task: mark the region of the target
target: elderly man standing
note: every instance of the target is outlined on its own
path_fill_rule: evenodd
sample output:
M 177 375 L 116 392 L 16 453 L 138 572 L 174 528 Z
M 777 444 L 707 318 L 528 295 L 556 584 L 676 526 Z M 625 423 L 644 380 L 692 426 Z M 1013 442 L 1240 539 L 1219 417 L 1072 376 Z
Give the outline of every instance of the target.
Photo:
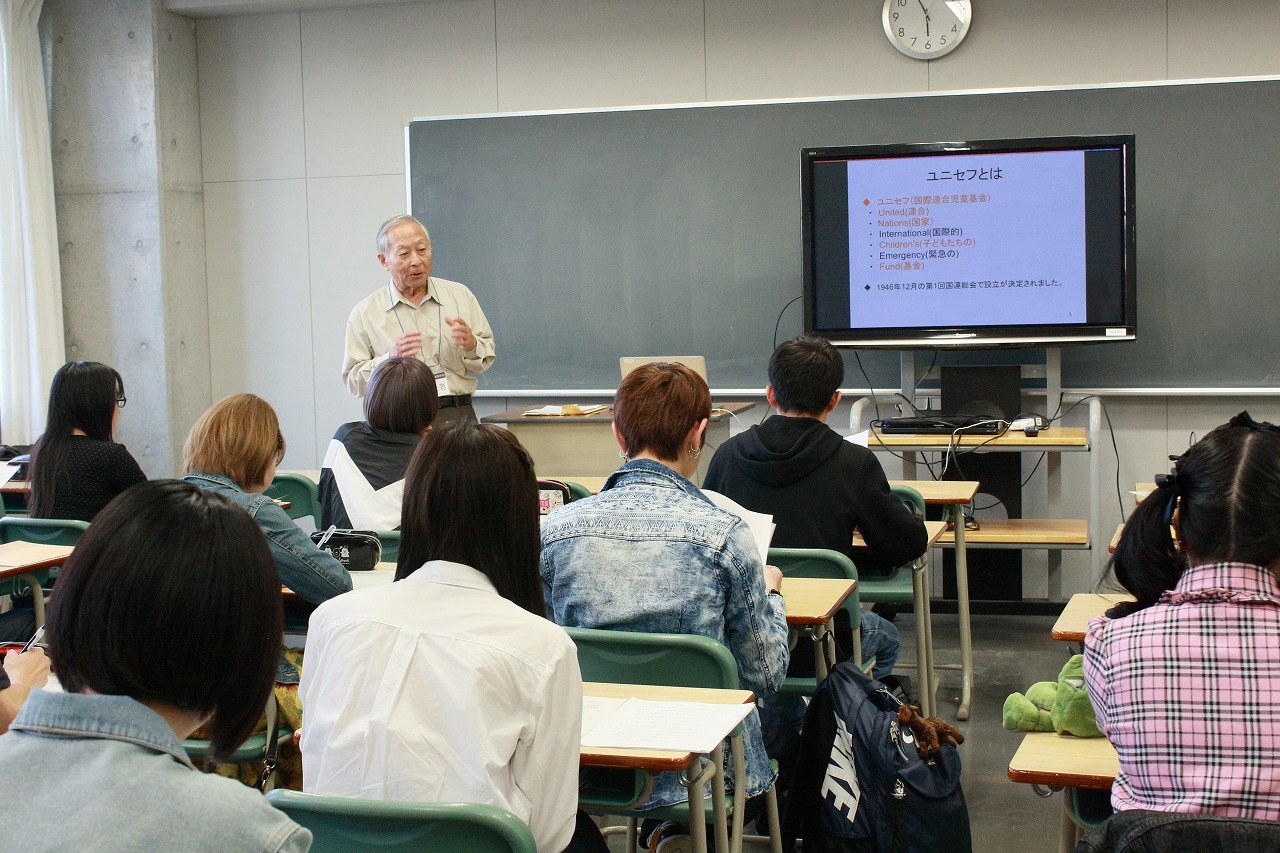
M 349 392 L 361 397 L 375 368 L 390 355 L 418 357 L 430 366 L 435 374 L 440 407 L 436 422 L 476 419 L 471 396 L 477 384 L 474 377 L 488 369 L 495 359 L 494 339 L 487 320 L 472 292 L 463 284 L 431 276 L 433 258 L 429 235 L 423 225 L 410 215 L 398 215 L 381 224 L 376 237 L 377 255 L 391 282 L 356 305 L 348 318 L 342 375 Z

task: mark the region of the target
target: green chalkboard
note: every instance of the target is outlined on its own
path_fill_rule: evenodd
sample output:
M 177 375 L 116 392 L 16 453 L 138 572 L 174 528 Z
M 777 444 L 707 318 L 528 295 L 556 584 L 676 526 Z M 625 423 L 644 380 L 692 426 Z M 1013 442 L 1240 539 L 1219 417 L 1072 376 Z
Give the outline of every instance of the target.
M 1064 384 L 1074 387 L 1279 385 L 1280 245 L 1280 80 L 1107 88 L 733 105 L 413 121 L 408 134 L 412 209 L 430 227 L 439 275 L 465 282 L 476 292 L 495 330 L 499 358 L 481 386 L 490 389 L 614 388 L 620 355 L 704 354 L 713 388 L 761 387 L 779 313 L 802 289 L 798 152 L 804 147 L 945 140 L 1123 133 L 1137 136 L 1138 340 L 1070 348 L 1063 353 Z M 865 352 L 860 357 L 876 386 L 898 383 L 897 353 Z M 782 315 L 781 338 L 799 334 L 802 318 L 798 302 Z M 863 384 L 851 358 L 847 386 Z

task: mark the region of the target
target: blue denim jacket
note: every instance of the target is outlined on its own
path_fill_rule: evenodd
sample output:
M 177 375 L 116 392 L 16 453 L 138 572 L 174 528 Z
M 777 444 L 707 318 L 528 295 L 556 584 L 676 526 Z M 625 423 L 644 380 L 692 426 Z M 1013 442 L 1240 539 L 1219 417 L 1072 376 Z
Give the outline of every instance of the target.
M 612 475 L 599 495 L 576 501 L 548 516 L 543 531 L 540 566 L 550 617 L 560 625 L 643 632 L 699 634 L 724 642 L 736 660 L 741 687 L 764 697 L 778 691 L 788 664 L 788 635 L 782 598 L 767 595 L 758 551 L 745 522 L 713 505 L 691 482 L 658 462 L 634 459 Z M 748 797 L 765 792 L 774 779 L 763 744 L 758 714 L 753 711 L 744 725 Z M 669 772 L 656 780 L 648 808 L 685 801 L 684 789 Z
M 253 517 L 265 534 L 282 583 L 308 603 L 318 604 L 352 589 L 352 581 L 345 567 L 330 555 L 319 550 L 311 540 L 272 499 L 264 495 L 246 492 L 231 479 L 222 475 L 194 472 L 183 478 L 198 487 L 219 493 L 241 506 Z
M 98 853 L 131 853 L 138 850 L 241 851 L 248 853 L 305 853 L 311 845 L 311 833 L 271 807 L 257 792 L 236 781 L 195 770 L 172 729 L 157 713 L 129 697 L 57 693 L 36 689 L 27 699 L 7 734 L 0 736 L 0 776 L 12 790 L 21 791 L 28 802 L 57 804 L 49 813 L 34 808 L 10 814 L 0 835 L 0 850 L 32 853 L 39 851 L 94 850 Z

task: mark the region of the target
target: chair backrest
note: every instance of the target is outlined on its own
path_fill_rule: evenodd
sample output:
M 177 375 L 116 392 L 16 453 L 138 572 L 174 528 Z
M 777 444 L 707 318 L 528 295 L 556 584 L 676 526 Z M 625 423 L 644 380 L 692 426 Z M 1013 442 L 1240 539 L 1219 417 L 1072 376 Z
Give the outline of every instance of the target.
M 296 519 L 305 516 L 312 516 L 317 527 L 320 523 L 321 509 L 318 497 L 318 486 L 314 481 L 304 475 L 291 473 L 276 473 L 271 484 L 264 492 L 268 497 L 289 502 L 292 506 L 286 511 L 290 518 Z
M 737 665 L 728 648 L 718 641 L 702 635 L 648 633 L 572 627 L 566 629 L 575 644 L 583 681 L 729 689 L 739 689 Z
M 0 543 L 15 541 L 24 541 L 55 545 L 76 545 L 80 537 L 89 527 L 89 522 L 77 520 L 32 518 L 26 517 L 0 517 Z
M 585 485 L 571 481 L 564 481 L 565 485 L 569 488 L 570 494 L 570 501 L 575 501 L 586 497 L 590 497 L 592 493 Z
M 767 563 L 780 569 L 784 576 L 845 579 L 859 580 L 856 566 L 847 555 L 828 549 L 769 548 Z M 846 601 L 844 607 L 849 616 L 852 630 L 856 631 L 860 626 L 860 601 L 857 587 Z
M 313 833 L 312 853 L 472 853 L 536 853 L 536 847 L 530 828 L 514 815 L 500 808 L 480 804 L 395 802 L 326 796 L 276 789 L 267 794 L 267 801 Z
M 380 541 L 382 550 L 381 557 L 382 562 L 398 563 L 398 556 L 401 538 L 401 532 L 398 530 L 390 531 L 374 531 Z
M 891 485 L 890 488 L 893 494 L 910 506 L 919 512 L 919 518 L 924 518 L 926 512 L 924 499 L 920 493 L 915 489 L 911 487 L 903 485 Z

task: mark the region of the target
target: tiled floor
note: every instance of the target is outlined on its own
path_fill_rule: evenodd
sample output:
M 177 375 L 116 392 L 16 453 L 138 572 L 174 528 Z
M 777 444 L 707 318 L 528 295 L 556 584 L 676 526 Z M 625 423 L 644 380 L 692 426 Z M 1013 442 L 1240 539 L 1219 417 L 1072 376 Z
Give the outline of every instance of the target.
M 1007 777 L 1007 766 L 1022 737 L 1002 729 L 1001 710 L 1007 694 L 1024 690 L 1036 681 L 1054 680 L 1069 655 L 1079 649 L 1049 638 L 1054 617 L 1005 616 L 977 615 L 972 622 L 975 656 L 975 693 L 970 721 L 955 724 L 967 737 L 960 749 L 963 763 L 963 786 L 970 813 L 974 851 L 1057 850 L 1062 794 L 1041 799 L 1030 786 L 1011 782 Z M 939 661 L 958 660 L 958 623 L 956 615 L 934 615 L 935 652 Z M 942 671 L 938 697 L 943 716 L 952 720 L 958 701 L 960 679 L 958 671 Z M 896 622 L 903 637 L 901 661 L 914 660 L 914 625 L 911 613 L 899 615 Z M 622 851 L 622 843 L 615 836 L 610 845 L 612 850 Z M 901 669 L 917 683 L 913 669 Z

